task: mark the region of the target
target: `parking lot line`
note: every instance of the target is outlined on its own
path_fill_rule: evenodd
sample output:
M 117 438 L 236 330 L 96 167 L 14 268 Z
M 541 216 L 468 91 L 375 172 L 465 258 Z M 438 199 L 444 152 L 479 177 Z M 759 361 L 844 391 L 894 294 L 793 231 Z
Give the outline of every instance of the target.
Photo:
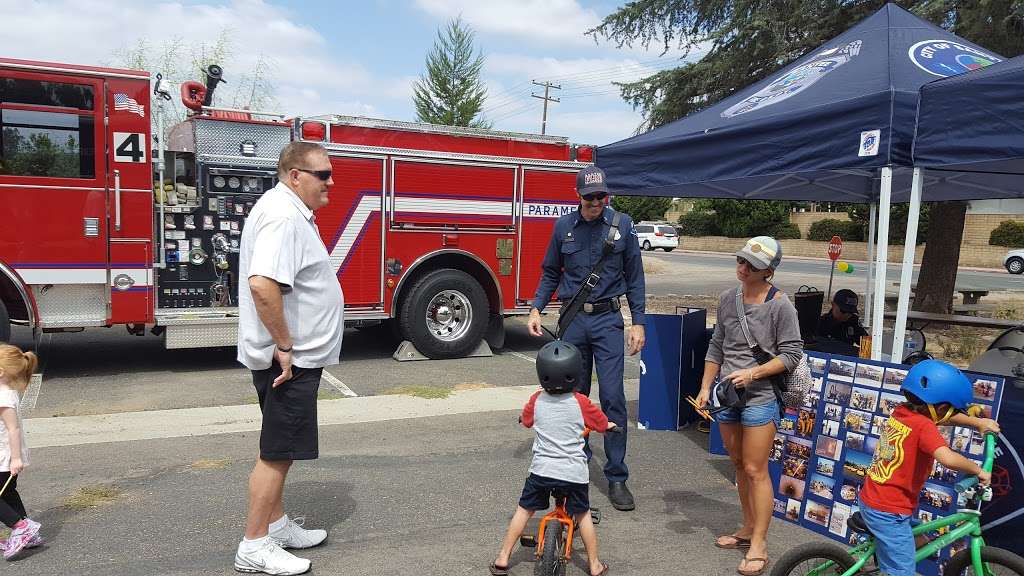
M 29 386 L 26 390 L 24 397 L 21 404 L 24 409 L 24 414 L 30 414 L 34 411 L 41 388 L 43 373 L 34 373 L 31 377 Z
M 528 361 L 532 363 L 536 363 L 535 359 L 527 355 L 509 349 L 508 353 L 515 357 L 523 359 Z
M 325 369 L 322 371 L 322 380 L 326 381 L 331 386 L 344 395 L 348 397 L 357 397 L 358 395 L 340 380 Z

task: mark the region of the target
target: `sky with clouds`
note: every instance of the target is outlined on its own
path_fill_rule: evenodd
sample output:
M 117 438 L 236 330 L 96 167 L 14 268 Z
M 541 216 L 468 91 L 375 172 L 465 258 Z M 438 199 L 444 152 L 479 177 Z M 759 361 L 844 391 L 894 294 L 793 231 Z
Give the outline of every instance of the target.
M 563 89 L 551 91 L 562 102 L 549 104 L 547 133 L 569 137 L 574 142 L 604 144 L 630 136 L 643 118 L 620 98 L 612 81 L 630 81 L 681 63 L 678 49 L 661 56 L 661 46 L 622 48 L 583 34 L 616 9 L 619 2 L 599 0 L 303 0 L 288 2 L 256 0 L 215 0 L 164 2 L 116 2 L 93 0 L 0 0 L 4 31 L 0 38 L 0 56 L 92 65 L 120 65 L 118 53 L 146 45 L 154 61 L 162 46 L 178 43 L 183 68 L 195 53 L 212 46 L 225 29 L 231 42 L 229 56 L 223 64 L 227 81 L 251 70 L 263 59 L 278 111 L 289 115 L 348 114 L 400 120 L 416 119 L 411 99 L 413 82 L 423 73 L 425 56 L 434 43 L 438 28 L 459 15 L 476 33 L 476 44 L 486 58 L 483 77 L 489 93 L 484 112 L 498 130 L 540 132 L 542 101 L 529 95 L 544 92 L 532 80 L 559 83 Z

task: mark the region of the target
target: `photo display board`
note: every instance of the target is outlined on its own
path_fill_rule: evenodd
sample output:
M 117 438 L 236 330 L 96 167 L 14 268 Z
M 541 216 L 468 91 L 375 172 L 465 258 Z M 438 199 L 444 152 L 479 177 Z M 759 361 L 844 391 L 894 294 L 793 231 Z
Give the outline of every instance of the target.
M 775 489 L 774 516 L 850 545 L 855 538 L 847 526 L 847 520 L 858 508 L 858 495 L 890 413 L 905 400 L 900 390 L 908 366 L 849 357 L 808 352 L 806 358 L 815 381 L 800 409 L 787 409 L 773 443 L 769 467 Z M 920 520 L 929 521 L 955 513 L 957 496 L 953 487 L 961 475 L 936 463 L 919 497 L 919 507 L 914 514 Z M 950 448 L 980 464 L 984 456 L 984 438 L 973 427 L 939 426 L 940 431 Z M 972 382 L 975 403 L 983 407 L 986 417 L 997 418 L 1004 382 L 1001 377 L 964 372 Z M 966 538 L 918 565 L 918 574 L 937 576 L 950 556 L 967 546 Z

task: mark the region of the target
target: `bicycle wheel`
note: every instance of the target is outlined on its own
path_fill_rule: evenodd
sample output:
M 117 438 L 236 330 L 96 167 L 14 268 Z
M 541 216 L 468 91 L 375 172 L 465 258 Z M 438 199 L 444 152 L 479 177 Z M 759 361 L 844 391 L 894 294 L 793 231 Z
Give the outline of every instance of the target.
M 776 562 L 771 572 L 771 576 L 833 576 L 843 574 L 853 566 L 855 562 L 846 550 L 836 545 L 827 543 L 813 542 L 790 549 Z
M 982 559 L 986 566 L 985 576 L 1019 575 L 1024 576 L 1024 558 L 1004 549 L 990 546 L 984 546 L 981 552 Z M 965 549 L 953 556 L 947 564 L 944 572 L 945 576 L 975 575 L 972 563 L 971 553 L 969 549 Z
M 564 558 L 563 526 L 560 522 L 553 520 L 545 524 L 543 550 L 535 565 L 535 576 L 564 576 L 566 568 Z

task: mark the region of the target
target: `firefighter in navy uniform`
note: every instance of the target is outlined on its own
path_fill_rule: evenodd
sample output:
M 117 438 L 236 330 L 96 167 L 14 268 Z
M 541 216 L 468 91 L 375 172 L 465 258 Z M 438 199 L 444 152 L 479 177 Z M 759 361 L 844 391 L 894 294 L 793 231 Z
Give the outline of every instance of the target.
M 817 333 L 817 337 L 847 344 L 859 349 L 860 337 L 868 333 L 860 323 L 857 313 L 859 300 L 856 293 L 848 289 L 841 289 L 836 292 L 833 298 L 831 310 L 819 318 Z
M 635 507 L 633 497 L 626 485 L 628 469 L 625 463 L 627 414 L 623 380 L 625 347 L 631 356 L 640 351 L 645 342 L 645 282 L 638 239 L 631 218 L 604 205 L 609 192 L 603 171 L 594 165 L 578 172 L 576 190 L 581 199 L 578 210 L 558 218 L 542 266 L 542 275 L 528 320 L 529 333 L 542 337 L 541 313 L 556 290 L 565 303 L 577 293 L 601 258 L 605 242 L 614 239 L 613 247 L 603 262 L 600 277 L 580 311 L 566 328 L 562 338 L 578 347 L 583 358 L 579 392 L 589 396 L 593 369 L 596 363 L 601 408 L 622 430 L 622 434 L 606 435 L 604 441 L 607 462 L 603 470 L 609 483 L 609 499 L 617 510 L 631 510 Z M 632 319 L 627 338 L 620 307 L 623 294 L 627 297 Z M 588 458 L 592 455 L 588 443 L 586 450 Z

